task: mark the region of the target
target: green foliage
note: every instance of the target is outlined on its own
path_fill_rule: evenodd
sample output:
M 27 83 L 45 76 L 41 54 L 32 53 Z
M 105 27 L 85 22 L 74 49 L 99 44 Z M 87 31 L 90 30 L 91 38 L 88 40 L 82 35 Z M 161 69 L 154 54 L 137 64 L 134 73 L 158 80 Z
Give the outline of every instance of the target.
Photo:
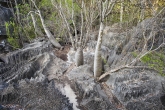
M 29 25 L 25 25 L 23 28 L 18 25 L 13 21 L 8 21 L 10 22 L 5 22 L 5 24 L 7 35 L 7 40 L 12 47 L 16 48 L 20 48 L 20 42 L 18 41 L 22 40 L 18 37 L 20 36 L 19 34 L 21 31 L 21 35 L 24 35 L 22 36 L 21 36 L 23 41 L 24 38 L 24 40 L 28 38 L 29 39 L 31 40 L 35 38 L 35 35 L 34 30 L 35 30 L 32 25 L 33 24 Z
M 21 15 L 29 13 L 30 10 L 31 12 L 31 8 L 29 4 L 27 3 L 26 3 L 22 5 L 20 4 L 19 3 L 17 7 L 19 8 L 19 11 Z
M 148 54 L 141 58 L 141 61 L 145 64 L 147 64 L 150 68 L 154 69 L 159 72 L 162 76 L 165 76 L 164 69 L 165 71 L 165 57 L 164 53 L 158 52 L 151 52 L 153 53 L 148 53 Z
M 139 56 L 138 55 L 138 53 L 134 51 L 135 52 L 130 53 L 135 57 Z
M 28 41 L 30 39 L 36 38 L 35 37 L 34 29 L 35 30 L 33 27 L 32 20 L 31 22 L 27 16 L 27 15 L 31 10 L 32 8 L 30 4 L 29 3 L 25 3 L 23 4 L 19 4 L 16 6 L 14 7 L 19 9 L 19 17 L 20 17 L 19 22 L 17 18 L 16 18 L 11 21 L 5 23 L 7 35 L 7 38 L 8 36 L 7 40 L 12 47 L 16 48 L 20 48 L 22 44 L 24 41 Z
M 9 29 L 10 23 L 11 22 L 5 22 L 6 34 L 7 32 L 8 37 L 12 37 L 9 35 L 11 35 L 10 32 L 10 27 Z
M 105 65 L 107 62 L 107 60 L 106 59 L 102 57 L 102 60 Z
M 164 0 L 152 0 L 149 2 L 146 1 L 143 5 L 142 2 L 139 0 L 124 0 L 123 5 L 123 22 L 129 22 L 127 23 L 132 22 L 133 24 L 131 25 L 136 25 L 138 23 L 136 23 L 137 21 L 140 22 L 145 19 L 148 18 L 152 17 L 154 14 L 159 12 L 165 5 L 165 4 Z M 110 24 L 117 23 L 121 22 L 120 21 L 120 14 L 121 6 L 121 2 L 117 2 L 117 4 L 116 2 L 111 13 L 108 17 L 108 19 L 107 19 Z M 137 19 L 135 23 L 134 20 L 134 19 Z M 143 6 L 144 8 L 141 7 Z M 130 25 L 132 24 L 128 24 Z
M 35 38 L 36 36 L 34 32 L 35 29 L 34 28 L 32 25 L 33 24 L 25 26 L 24 27 L 24 31 L 26 32 L 26 36 L 29 37 L 27 38 L 31 40 Z
M 59 4 L 60 2 L 61 1 L 62 1 L 61 4 L 64 6 L 62 7 L 66 7 L 67 4 L 68 7 L 70 12 L 71 12 L 73 7 L 74 11 L 75 12 L 79 12 L 81 10 L 79 6 L 75 1 L 74 3 L 74 0 L 57 0 Z M 73 6 L 72 8 L 72 4 L 73 2 Z
M 5 22 L 5 24 L 7 35 L 8 36 L 7 40 L 11 46 L 15 48 L 19 48 L 20 47 L 19 43 L 18 32 L 18 28 L 20 27 L 16 26 L 17 25 L 13 22 L 11 21 L 9 22 Z M 14 30 L 9 30 L 12 29 Z
M 20 46 L 18 42 L 19 42 L 18 38 L 8 37 L 7 40 L 12 47 L 14 47 L 14 50 L 16 48 L 20 48 Z
M 41 0 L 39 3 L 39 7 L 48 7 L 52 6 L 52 4 L 50 0 L 49 2 L 46 0 Z

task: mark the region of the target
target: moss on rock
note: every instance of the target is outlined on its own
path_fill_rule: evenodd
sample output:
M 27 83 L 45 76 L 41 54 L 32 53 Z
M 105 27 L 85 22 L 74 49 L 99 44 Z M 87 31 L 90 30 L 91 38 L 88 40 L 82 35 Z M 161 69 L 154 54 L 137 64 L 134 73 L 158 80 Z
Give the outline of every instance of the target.
M 154 52 L 150 53 L 141 58 L 141 61 L 145 64 L 146 64 L 151 68 L 159 72 L 161 74 L 159 75 L 165 76 L 165 70 L 164 72 L 165 68 L 165 56 L 163 52 Z

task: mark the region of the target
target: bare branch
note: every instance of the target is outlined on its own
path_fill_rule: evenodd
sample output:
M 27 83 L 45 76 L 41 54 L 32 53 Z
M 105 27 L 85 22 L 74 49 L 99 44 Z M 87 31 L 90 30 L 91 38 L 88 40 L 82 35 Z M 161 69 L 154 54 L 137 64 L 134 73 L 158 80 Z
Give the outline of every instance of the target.
M 123 65 L 125 66 L 121 66 L 117 68 L 111 70 L 105 73 L 99 77 L 98 81 L 100 81 L 104 78 L 112 73 L 116 72 L 122 69 L 129 68 L 134 69 L 135 68 L 144 69 L 148 69 L 156 71 L 158 71 L 154 69 L 147 66 L 135 66 Z

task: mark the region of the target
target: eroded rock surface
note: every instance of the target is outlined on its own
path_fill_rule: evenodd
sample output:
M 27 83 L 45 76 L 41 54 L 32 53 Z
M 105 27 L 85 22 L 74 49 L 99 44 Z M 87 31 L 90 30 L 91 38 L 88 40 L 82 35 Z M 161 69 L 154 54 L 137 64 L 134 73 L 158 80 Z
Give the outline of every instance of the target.
M 7 60 L 4 61 L 0 67 L 0 80 L 1 78 L 0 85 L 0 102 L 4 108 L 8 105 L 14 104 L 12 105 L 14 106 L 19 105 L 28 110 L 73 110 L 73 107 L 66 96 L 61 93 L 57 88 L 56 85 L 52 79 L 56 79 L 60 76 L 64 74 L 62 73 L 68 68 L 69 64 L 66 63 L 62 60 L 58 58 L 54 55 L 52 51 L 52 47 L 50 43 L 45 41 L 38 41 L 31 44 L 27 45 L 23 49 L 10 53 L 2 57 Z
M 68 61 L 65 61 L 57 57 L 53 50 L 52 46 L 49 41 L 43 39 L 41 40 L 36 40 L 32 43 L 25 46 L 21 49 L 7 54 L 0 54 L 0 107 L 16 106 L 17 107 L 24 108 L 27 110 L 165 110 L 165 78 L 161 76 L 155 71 L 143 68 L 135 69 L 136 68 L 128 69 L 129 68 L 120 69 L 114 73 L 110 73 L 109 77 L 106 77 L 102 82 L 98 82 L 93 76 L 93 63 L 96 41 L 89 42 L 86 49 L 84 49 L 84 60 L 85 64 L 81 66 L 77 67 L 74 65 L 75 59 L 75 51 L 70 50 L 68 54 Z M 124 33 L 110 35 L 108 34 L 113 34 L 107 31 L 109 38 L 107 37 L 112 44 L 108 45 L 109 43 L 106 44 L 106 37 L 102 47 L 101 45 L 103 64 L 104 62 L 104 71 L 108 72 L 108 71 L 126 64 L 128 64 L 135 58 L 131 53 L 135 48 L 140 49 L 139 44 L 137 44 L 143 36 L 140 32 L 134 29 L 130 31 L 134 32 L 128 42 Z M 144 25 L 149 28 L 148 35 L 146 32 L 146 38 L 151 32 L 150 25 Z M 141 29 L 141 25 L 151 21 L 146 21 L 142 22 L 144 23 L 139 24 L 137 28 Z M 121 41 L 121 45 L 114 46 L 118 40 Z M 157 46 L 159 41 L 155 40 L 157 41 L 153 44 Z M 150 43 L 149 41 L 148 47 L 150 47 Z M 139 61 L 137 65 L 141 65 Z M 159 42 L 162 43 L 162 38 Z M 160 30 L 157 27 L 156 30 Z M 133 48 L 129 48 L 130 45 Z
M 129 110 L 163 110 L 165 109 L 164 102 L 162 99 L 164 97 L 165 93 L 164 87 L 165 85 L 165 80 L 164 78 L 153 71 L 146 70 L 130 69 L 125 69 L 121 71 L 111 74 L 109 80 L 105 83 L 110 87 L 114 89 L 111 89 L 111 91 L 124 106 Z
M 77 68 L 75 68 L 67 74 L 68 79 L 74 81 L 75 85 L 76 85 L 76 89 L 74 89 L 78 92 L 80 100 L 80 105 L 83 109 L 92 110 L 119 110 L 111 103 L 110 102 L 107 97 L 108 97 L 102 89 L 100 84 L 96 82 L 93 76 L 93 72 L 91 70 L 91 66 L 87 65 L 84 65 Z

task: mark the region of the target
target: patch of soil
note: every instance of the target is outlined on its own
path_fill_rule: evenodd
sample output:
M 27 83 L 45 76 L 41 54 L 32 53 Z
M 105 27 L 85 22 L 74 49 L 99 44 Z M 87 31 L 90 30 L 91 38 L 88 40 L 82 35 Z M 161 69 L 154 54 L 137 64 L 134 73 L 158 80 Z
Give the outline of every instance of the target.
M 55 50 L 55 55 L 59 58 L 65 61 L 69 60 L 67 58 L 67 53 L 69 52 L 71 45 L 65 45 L 63 49 L 57 50 Z

